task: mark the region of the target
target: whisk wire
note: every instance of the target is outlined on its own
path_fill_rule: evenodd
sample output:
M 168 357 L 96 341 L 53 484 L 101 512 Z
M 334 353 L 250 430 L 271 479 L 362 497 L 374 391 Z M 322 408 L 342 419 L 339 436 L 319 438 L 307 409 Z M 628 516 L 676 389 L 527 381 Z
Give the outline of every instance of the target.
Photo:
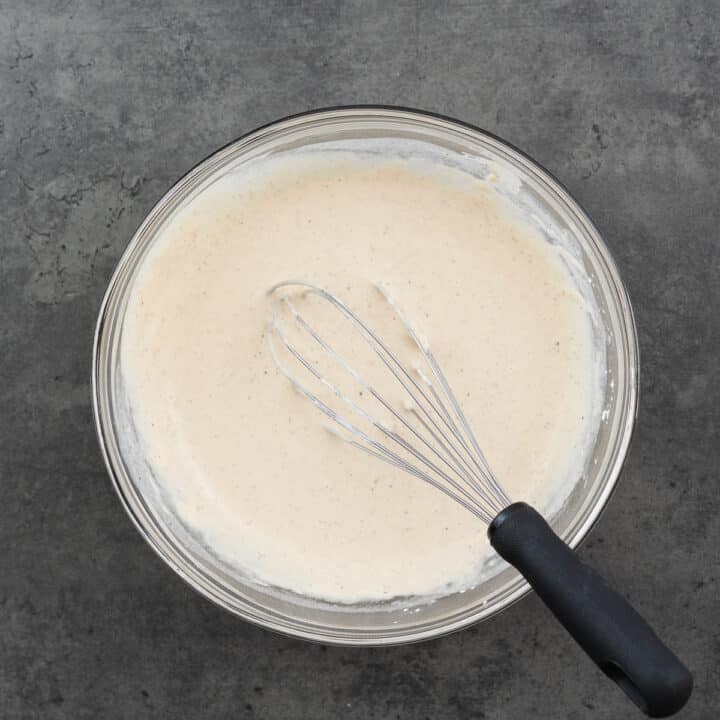
M 390 430 L 355 403 L 335 385 L 317 371 L 307 359 L 302 356 L 278 325 L 274 331 L 281 340 L 283 345 L 300 364 L 352 410 L 360 415 L 387 438 L 396 443 L 448 483 L 470 504 L 479 510 L 476 498 L 459 485 L 456 481 L 398 434 Z M 369 450 L 365 445 L 336 433 L 342 439 L 357 447 L 406 471 L 421 477 L 435 486 L 442 488 L 430 475 L 409 463 L 371 438 L 358 427 L 336 412 L 300 383 L 296 379 L 278 359 L 271 339 L 271 347 L 276 363 L 295 388 L 313 402 L 321 411 L 348 431 L 361 437 L 365 442 L 373 447 L 374 451 Z M 313 338 L 361 383 L 365 387 L 389 409 L 397 419 L 453 470 L 459 472 L 400 415 L 376 393 L 357 372 L 318 335 L 296 310 L 292 313 L 301 327 L 309 332 Z M 289 308 L 293 308 L 292 303 L 286 298 L 282 298 Z M 468 485 L 472 481 L 467 479 Z
M 418 366 L 414 366 L 422 386 L 382 340 L 340 300 L 323 289 L 301 282 L 283 282 L 270 289 L 270 294 L 285 286 L 300 286 L 305 294 L 317 295 L 326 301 L 352 323 L 386 368 L 400 384 L 411 401 L 407 411 L 423 429 L 423 433 L 389 402 L 339 353 L 335 350 L 303 316 L 287 294 L 280 296 L 274 305 L 268 336 L 272 356 L 278 368 L 297 390 L 350 436 L 331 429 L 331 432 L 350 444 L 432 485 L 487 523 L 511 502 L 495 478 L 446 379 L 429 349 L 382 286 L 376 286 L 419 350 L 432 375 L 434 382 Z M 442 463 L 442 467 L 400 434 L 369 413 L 314 367 L 289 339 L 283 329 L 280 318 L 282 307 L 286 307 L 298 327 L 375 400 L 417 441 Z M 275 335 L 297 362 L 346 406 L 419 463 L 420 467 L 369 435 L 353 422 L 337 412 L 303 384 L 280 360 L 274 342 Z
M 451 431 L 450 437 L 438 425 L 413 389 L 420 393 L 421 397 L 433 410 L 437 411 L 423 390 L 405 370 L 395 356 L 377 336 L 362 323 L 363 329 L 369 333 L 372 347 L 385 365 L 402 386 L 416 405 L 420 408 L 432 424 L 432 429 L 414 408 L 410 411 L 448 454 L 442 453 L 421 434 L 389 403 L 338 353 L 334 350 L 304 318 L 289 298 L 284 297 L 280 300 L 287 306 L 298 325 L 312 337 L 330 357 L 336 360 L 341 367 L 350 373 L 352 377 L 419 441 L 456 474 L 471 490 L 477 493 L 498 512 L 502 509 L 473 476 L 473 469 L 454 445 L 452 438 L 456 436 L 472 461 L 472 456 L 445 407 L 440 400 L 443 414 L 438 413 Z M 387 437 L 395 442 L 434 472 L 441 472 L 436 465 L 410 445 L 399 434 L 389 432 L 385 426 L 374 419 L 313 369 L 305 360 L 301 359 L 302 364 L 306 367 L 353 410 L 360 413 Z M 443 478 L 460 491 L 453 481 L 443 473 Z M 399 374 L 395 367 L 402 369 L 405 377 Z M 437 398 L 437 393 L 428 382 L 430 389 Z M 297 352 L 292 348 L 293 354 L 298 357 Z M 408 385 L 408 379 L 413 386 Z

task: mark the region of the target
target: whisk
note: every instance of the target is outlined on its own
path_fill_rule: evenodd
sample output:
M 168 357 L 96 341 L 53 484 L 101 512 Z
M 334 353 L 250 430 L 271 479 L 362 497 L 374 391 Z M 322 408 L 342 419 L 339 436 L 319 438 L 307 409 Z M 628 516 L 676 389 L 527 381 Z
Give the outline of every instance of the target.
M 590 657 L 650 717 L 667 717 L 683 707 L 693 687 L 691 674 L 634 609 L 562 541 L 538 512 L 525 502 L 513 502 L 495 476 L 450 385 L 429 347 L 382 285 L 375 286 L 415 347 L 421 361 L 410 367 L 401 361 L 400 354 L 333 294 L 306 282 L 284 281 L 267 291 L 275 298 L 268 334 L 269 346 L 276 365 L 293 387 L 331 421 L 327 429 L 350 445 L 433 486 L 487 524 L 490 542 L 499 555 L 520 571 L 548 607 Z M 380 369 L 399 392 L 399 400 L 383 391 L 349 359 L 347 350 L 332 345 L 298 308 L 297 296 L 318 298 L 348 323 L 354 340 L 361 339 Z M 333 368 L 359 392 L 350 390 L 321 369 L 326 365 Z M 308 355 L 307 346 L 318 354 Z

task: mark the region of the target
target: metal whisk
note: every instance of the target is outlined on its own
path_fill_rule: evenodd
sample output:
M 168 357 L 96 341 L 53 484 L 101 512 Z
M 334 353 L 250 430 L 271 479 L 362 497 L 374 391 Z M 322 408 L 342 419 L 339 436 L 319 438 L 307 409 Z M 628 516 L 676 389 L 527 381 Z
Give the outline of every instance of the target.
M 367 342 L 386 368 L 401 385 L 409 402 L 405 410 L 398 410 L 310 325 L 287 294 L 280 296 L 277 303 L 284 305 L 298 326 L 396 420 L 402 432 L 392 429 L 344 393 L 327 377 L 322 375 L 288 338 L 280 321 L 281 314 L 276 304 L 271 324 L 270 347 L 277 366 L 295 388 L 347 433 L 338 435 L 352 445 L 427 482 L 447 495 L 488 524 L 511 501 L 495 477 L 446 379 L 432 353 L 382 286 L 375 285 L 403 325 L 419 351 L 426 365 L 426 371 L 416 365 L 415 372 L 405 366 L 383 341 L 339 299 L 322 289 L 307 284 L 283 283 L 274 287 L 273 292 L 289 285 L 302 287 L 306 293 L 319 296 L 347 318 Z M 350 414 L 341 414 L 324 402 L 303 383 L 280 360 L 272 338 L 277 338 L 298 363 L 337 398 Z M 352 418 L 353 414 L 372 426 L 386 442 L 371 438 Z
M 602 578 L 582 562 L 531 506 L 521 502 L 513 503 L 494 474 L 452 390 L 432 352 L 382 285 L 375 285 L 415 346 L 422 361 L 409 368 L 388 344 L 336 296 L 310 283 L 285 281 L 268 290 L 274 301 L 268 335 L 270 351 L 278 368 L 292 386 L 333 422 L 329 430 L 351 445 L 418 478 L 444 493 L 488 525 L 489 540 L 497 552 L 523 574 L 544 602 L 599 667 L 618 684 L 635 703 L 651 717 L 666 717 L 684 706 L 692 690 L 692 675 L 624 598 L 609 587 Z M 349 361 L 346 352 L 331 343 L 300 311 L 293 294 L 317 297 L 340 314 L 379 362 L 379 366 L 402 387 L 401 402 L 394 402 Z M 320 362 L 302 350 L 301 341 L 317 351 L 321 360 L 331 365 L 361 391 L 362 403 L 320 369 Z M 390 423 L 368 408 L 368 399 L 390 419 Z M 280 357 L 281 351 L 294 366 L 292 370 Z

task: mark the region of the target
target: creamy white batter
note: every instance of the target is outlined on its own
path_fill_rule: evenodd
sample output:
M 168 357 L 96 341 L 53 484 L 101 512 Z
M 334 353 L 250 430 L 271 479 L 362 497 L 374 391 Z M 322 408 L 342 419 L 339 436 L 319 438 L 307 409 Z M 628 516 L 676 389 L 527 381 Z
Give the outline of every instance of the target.
M 274 366 L 265 337 L 269 308 L 266 290 L 281 279 L 301 279 L 331 290 L 382 331 L 384 321 L 370 282 L 382 280 L 426 335 L 500 481 L 513 499 L 525 499 L 548 513 L 566 495 L 583 470 L 597 416 L 598 363 L 594 360 L 591 322 L 583 300 L 557 252 L 536 229 L 520 221 L 489 183 L 458 170 L 421 162 L 332 152 L 291 155 L 218 180 L 169 223 L 133 288 L 123 333 L 122 365 L 132 400 L 133 414 L 151 464 L 184 522 L 219 554 L 261 582 L 315 597 L 344 603 L 449 592 L 475 584 L 491 551 L 483 523 L 434 489 L 327 436 L 317 410 L 295 392 Z

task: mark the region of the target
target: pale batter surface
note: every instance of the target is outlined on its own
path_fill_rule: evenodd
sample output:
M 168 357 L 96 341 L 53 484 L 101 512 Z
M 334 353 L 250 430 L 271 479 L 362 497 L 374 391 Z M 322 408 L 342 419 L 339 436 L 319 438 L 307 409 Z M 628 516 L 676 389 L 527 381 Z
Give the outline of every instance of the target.
M 267 289 L 280 280 L 301 279 L 334 292 L 362 316 L 365 308 L 381 331 L 384 319 L 375 311 L 373 281 L 382 280 L 428 338 L 496 474 L 513 499 L 528 501 L 547 511 L 579 478 L 586 458 L 588 429 L 592 424 L 595 378 L 591 325 L 586 307 L 557 253 L 537 231 L 517 220 L 489 184 L 457 171 L 400 160 L 369 159 L 335 152 L 302 155 L 217 181 L 169 224 L 136 283 L 128 310 L 122 345 L 123 371 L 131 393 L 134 417 L 154 470 L 183 520 L 223 557 L 263 582 L 322 599 L 349 602 L 445 592 L 474 584 L 490 551 L 482 522 L 429 486 L 326 435 L 318 411 L 292 389 L 275 367 L 265 337 L 269 311 Z

